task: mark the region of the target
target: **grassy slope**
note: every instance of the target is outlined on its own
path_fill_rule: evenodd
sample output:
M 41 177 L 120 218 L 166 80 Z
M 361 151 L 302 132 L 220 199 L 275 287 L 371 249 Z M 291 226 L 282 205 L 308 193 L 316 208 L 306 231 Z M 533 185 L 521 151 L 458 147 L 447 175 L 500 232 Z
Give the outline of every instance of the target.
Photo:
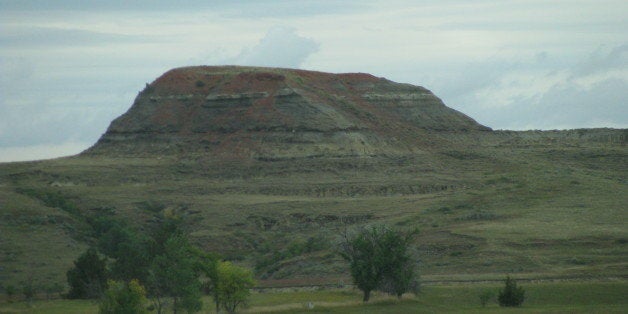
M 252 266 L 263 258 L 272 261 L 258 269 L 261 279 L 293 279 L 292 284 L 307 284 L 328 276 L 333 282 L 346 275 L 346 267 L 332 251 L 344 224 L 383 223 L 421 231 L 415 247 L 419 254 L 421 271 L 424 281 L 500 279 L 504 273 L 515 273 L 525 277 L 625 277 L 628 232 L 626 228 L 628 195 L 626 180 L 626 148 L 620 145 L 606 146 L 592 144 L 579 147 L 563 146 L 493 146 L 437 152 L 424 158 L 402 159 L 331 161 L 321 164 L 314 160 L 280 163 L 250 164 L 243 170 L 228 164 L 164 158 L 111 159 L 105 158 L 67 158 L 35 163 L 0 164 L 0 278 L 3 283 L 19 284 L 30 273 L 46 282 L 61 282 L 72 261 L 91 241 L 85 217 L 110 212 L 140 225 L 150 224 L 161 211 L 174 211 L 186 217 L 190 233 L 200 246 Z M 289 254 L 290 247 L 298 249 L 310 237 L 321 240 L 322 250 Z M 22 189 L 63 197 L 62 205 L 47 203 Z M 276 259 L 275 252 L 285 253 Z

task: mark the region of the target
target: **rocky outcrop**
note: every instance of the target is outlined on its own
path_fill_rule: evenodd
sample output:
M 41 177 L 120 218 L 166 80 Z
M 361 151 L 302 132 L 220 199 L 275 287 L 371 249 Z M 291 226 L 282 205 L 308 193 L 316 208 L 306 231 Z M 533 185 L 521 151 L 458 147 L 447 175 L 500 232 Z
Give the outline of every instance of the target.
M 258 159 L 262 158 L 364 156 L 388 154 L 407 154 L 422 150 L 434 144 L 439 136 L 426 136 L 431 132 L 475 132 L 491 130 L 461 113 L 445 106 L 440 99 L 425 88 L 393 82 L 366 74 L 337 74 L 285 69 L 242 67 L 201 67 L 174 68 L 147 86 L 138 96 L 129 111 L 112 122 L 108 130 L 86 154 L 140 155 L 145 154 L 202 154 L 207 157 Z

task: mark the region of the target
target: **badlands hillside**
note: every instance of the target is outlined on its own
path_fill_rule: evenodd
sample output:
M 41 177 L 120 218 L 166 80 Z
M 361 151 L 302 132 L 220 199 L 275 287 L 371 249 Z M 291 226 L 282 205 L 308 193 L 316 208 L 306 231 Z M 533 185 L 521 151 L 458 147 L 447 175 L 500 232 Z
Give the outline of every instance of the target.
M 18 283 L 34 276 L 45 282 L 65 282 L 65 273 L 74 259 L 95 241 L 93 220 L 104 215 L 123 220 L 139 230 L 149 230 L 165 215 L 181 216 L 193 241 L 202 248 L 253 268 L 261 283 L 292 285 L 349 282 L 347 268 L 335 251 L 341 232 L 367 224 L 382 224 L 401 229 L 420 229 L 413 246 L 424 281 L 497 279 L 508 273 L 531 278 L 626 278 L 628 247 L 628 161 L 627 129 L 588 129 L 553 131 L 495 131 L 450 108 L 427 89 L 361 73 L 335 74 L 289 69 L 203 66 L 173 69 L 146 86 L 126 113 L 115 120 L 95 145 L 77 156 L 44 161 L 0 164 L 0 281 Z

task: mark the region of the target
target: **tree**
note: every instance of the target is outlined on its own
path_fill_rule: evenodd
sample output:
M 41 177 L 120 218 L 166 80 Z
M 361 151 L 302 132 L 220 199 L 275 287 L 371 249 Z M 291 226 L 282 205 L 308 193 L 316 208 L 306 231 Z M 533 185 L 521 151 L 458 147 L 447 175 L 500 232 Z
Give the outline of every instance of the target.
M 109 280 L 107 285 L 108 287 L 99 306 L 99 313 L 104 314 L 141 314 L 148 313 L 148 311 L 145 307 L 146 302 L 147 302 L 145 289 L 140 284 L 138 280 L 132 280 L 128 283 Z
M 363 301 L 368 302 L 372 290 L 379 289 L 399 297 L 404 293 L 409 290 L 414 280 L 414 265 L 408 251 L 409 243 L 415 232 L 406 234 L 382 226 L 361 229 L 356 235 L 351 238 L 345 233 L 340 252 L 341 256 L 349 262 L 350 270 L 354 283 L 363 293 Z
M 508 275 L 505 280 L 505 287 L 499 292 L 498 299 L 499 305 L 503 307 L 516 307 L 520 306 L 524 301 L 525 295 L 524 297 L 525 292 L 522 287 L 517 287 L 517 282 Z
M 415 277 L 414 264 L 408 252 L 409 243 L 413 234 L 405 235 L 400 232 L 386 229 L 378 240 L 381 253 L 385 258 L 382 281 L 379 286 L 378 289 L 383 291 L 391 295 L 395 295 L 399 298 L 410 289 Z
M 74 267 L 66 273 L 67 280 L 70 287 L 67 297 L 71 299 L 80 299 L 99 298 L 106 286 L 107 275 L 105 258 L 100 258 L 97 252 L 94 248 L 89 248 L 86 252 L 79 256 L 78 258 L 74 263 Z
M 224 309 L 229 313 L 235 313 L 237 307 L 245 303 L 250 295 L 250 290 L 255 284 L 251 270 L 238 266 L 226 261 L 222 262 L 218 262 L 216 266 L 216 279 L 214 283 L 214 298 L 217 306 Z
M 164 242 L 163 252 L 155 257 L 150 267 L 148 279 L 151 287 L 151 292 L 155 298 L 158 312 L 161 313 L 163 306 L 163 299 L 167 297 L 171 297 L 173 302 L 173 309 L 174 313 L 181 309 L 190 312 L 197 312 L 202 308 L 200 285 L 198 277 L 196 250 L 190 245 L 186 237 L 177 233 Z
M 150 256 L 148 251 L 149 245 L 149 241 L 128 227 L 124 226 L 119 223 L 115 223 L 99 237 L 99 247 L 104 254 L 114 259 L 110 267 L 110 275 L 112 278 L 126 282 L 137 279 L 141 282 L 146 282 L 148 274 L 148 267 L 150 263 Z

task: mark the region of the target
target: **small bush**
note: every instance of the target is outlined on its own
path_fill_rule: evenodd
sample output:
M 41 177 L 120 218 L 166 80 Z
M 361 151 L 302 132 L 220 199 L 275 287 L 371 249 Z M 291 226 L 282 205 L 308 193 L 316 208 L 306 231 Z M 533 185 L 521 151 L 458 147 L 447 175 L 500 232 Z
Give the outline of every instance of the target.
M 12 301 L 12 297 L 16 294 L 17 290 L 15 286 L 8 284 L 10 285 L 5 286 L 5 288 L 4 289 L 7 296 L 7 299 L 10 301 Z
M 503 307 L 516 307 L 520 306 L 524 301 L 525 295 L 524 297 L 525 292 L 522 287 L 517 287 L 516 281 L 507 276 L 504 289 L 499 292 L 498 299 L 499 305 Z
M 481 306 L 484 307 L 488 304 L 489 301 L 493 298 L 494 294 L 494 292 L 490 290 L 485 290 L 485 291 L 481 293 L 479 297 Z
M 63 285 L 57 282 L 53 283 L 55 284 L 49 284 L 44 287 L 44 288 L 46 295 L 47 300 L 49 300 L 53 298 L 53 296 L 58 295 L 62 292 L 63 292 Z
M 36 292 L 36 288 L 35 287 L 31 281 L 29 281 L 25 283 L 22 288 L 22 293 L 24 296 L 26 301 L 30 302 L 31 301 L 32 301 L 35 296 Z

